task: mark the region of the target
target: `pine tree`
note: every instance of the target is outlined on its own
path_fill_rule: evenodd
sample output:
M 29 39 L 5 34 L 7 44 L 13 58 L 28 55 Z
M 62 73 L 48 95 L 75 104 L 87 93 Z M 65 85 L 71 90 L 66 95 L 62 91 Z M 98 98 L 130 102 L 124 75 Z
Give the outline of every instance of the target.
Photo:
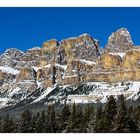
M 97 107 L 95 118 L 95 125 L 94 132 L 98 133 L 102 133 L 104 128 L 104 114 L 102 108 L 102 106 L 98 106 L 100 107 Z
M 138 109 L 140 109 L 138 105 L 137 107 L 133 108 L 134 107 L 129 107 L 128 116 L 128 123 L 129 129 L 131 133 L 138 133 L 139 132 L 140 122 L 139 123 L 140 117 L 140 110 Z
M 14 131 L 14 123 L 12 119 L 10 118 L 8 112 L 4 120 L 2 128 L 2 132 L 5 133 L 13 133 Z
M 87 131 L 89 133 L 94 133 L 95 129 L 94 131 L 95 125 L 95 111 L 93 106 L 91 106 L 91 111 L 92 111 L 90 119 L 88 124 Z
M 104 132 L 109 132 L 107 133 L 112 132 L 113 126 L 114 118 L 117 113 L 117 107 L 116 102 L 113 96 L 110 96 L 107 103 L 105 107 L 105 111 L 104 122 L 105 127 L 104 125 Z
M 1 116 L 0 117 L 0 134 L 2 131 L 2 127 Z
M 122 94 L 120 97 L 120 106 L 118 108 L 117 115 L 116 113 L 114 124 L 113 122 L 114 129 L 113 127 L 113 132 L 122 133 L 128 132 L 129 130 L 128 131 L 127 117 L 127 109 L 125 103 L 124 97 Z
M 98 106 L 100 107 L 97 107 L 96 114 L 96 119 L 97 121 L 101 119 L 103 114 L 102 106 Z
M 90 104 L 86 105 L 84 112 L 84 120 L 86 124 L 90 119 L 91 113 L 92 113 L 92 109 L 90 105 L 88 105 Z
M 66 128 L 68 124 L 71 113 L 70 111 L 69 104 L 68 106 L 65 102 L 64 106 L 61 111 L 59 117 L 59 132 L 65 132 L 66 130 Z
M 41 116 L 42 129 L 42 132 L 45 132 L 45 128 L 46 120 L 46 115 L 44 110 L 43 109 Z
M 14 127 L 15 133 L 20 133 L 20 121 L 18 120 L 16 120 L 15 124 L 14 122 Z
M 21 115 L 20 123 L 21 121 L 20 127 L 20 131 L 23 133 L 30 133 L 31 131 L 31 125 L 32 115 L 30 111 L 29 110 L 25 110 Z
M 49 121 L 51 110 L 51 105 L 49 105 L 48 108 L 46 117 L 45 126 L 45 132 L 47 133 L 51 132 L 49 130 L 48 123 L 49 125 Z
M 51 106 L 49 106 L 48 109 L 47 117 L 46 126 L 46 132 L 49 133 L 55 133 L 57 130 L 56 119 L 56 115 L 55 110 L 53 105 Z
M 35 129 L 36 133 L 42 133 L 43 131 L 42 119 L 40 113 L 38 111 L 36 119 L 36 131 Z
M 76 128 L 77 126 L 77 131 L 78 133 L 83 132 L 83 116 L 84 118 L 82 106 L 78 105 L 77 106 L 77 115 L 76 113 L 77 117 L 76 115 L 77 120 L 76 124 L 77 124 Z M 85 127 L 86 127 L 86 126 L 85 125 Z
M 71 115 L 69 121 L 67 128 L 67 132 L 77 132 L 76 126 L 77 124 L 76 125 L 77 121 L 77 117 L 76 104 L 74 103 L 72 107 Z
M 83 132 L 87 132 L 88 127 L 89 123 L 89 122 L 91 119 L 92 114 L 94 110 L 92 105 L 88 104 L 85 106 L 85 108 L 83 118 L 83 125 L 82 123 L 83 128 Z
M 138 128 L 137 127 L 137 132 L 140 132 L 140 106 L 138 106 L 134 108 L 132 114 L 133 119 L 135 123 L 136 123 Z
M 37 124 L 36 123 L 36 118 L 35 114 L 32 118 L 30 126 L 31 128 L 31 133 L 35 133 L 36 131 Z
M 136 123 L 132 118 L 128 118 L 127 123 L 128 121 L 128 128 L 130 133 L 137 133 L 138 131 L 138 127 Z

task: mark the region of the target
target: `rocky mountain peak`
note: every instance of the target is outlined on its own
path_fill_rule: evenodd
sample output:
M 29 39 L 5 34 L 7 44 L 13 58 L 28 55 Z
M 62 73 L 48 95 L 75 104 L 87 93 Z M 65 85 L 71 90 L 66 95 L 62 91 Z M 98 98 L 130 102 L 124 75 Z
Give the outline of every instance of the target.
M 99 41 L 93 38 L 88 34 L 84 33 L 86 34 L 83 34 L 77 37 L 73 37 L 66 39 L 65 39 L 61 41 L 61 45 L 63 46 L 64 50 L 69 50 L 67 51 L 71 53 L 69 54 L 73 54 L 73 57 L 79 59 L 95 60 L 100 54 L 99 49 Z
M 131 36 L 129 32 L 126 28 L 120 28 L 120 29 L 115 32 L 114 32 L 109 36 L 107 45 L 105 47 L 105 52 L 126 52 L 126 51 L 131 49 L 135 47 L 132 46 L 134 46 L 133 42 L 131 38 Z
M 11 49 L 7 49 L 4 53 L 0 55 L 0 66 L 7 66 L 14 67 L 20 59 L 25 53 L 19 50 L 14 48 L 9 48 Z
M 7 49 L 4 53 L 4 55 L 10 59 L 19 59 L 19 57 L 20 57 L 25 53 L 15 48 L 9 48 L 11 49 Z
M 58 46 L 59 42 L 55 39 L 50 39 L 52 40 L 45 41 L 43 44 L 43 48 L 46 48 L 52 46 Z

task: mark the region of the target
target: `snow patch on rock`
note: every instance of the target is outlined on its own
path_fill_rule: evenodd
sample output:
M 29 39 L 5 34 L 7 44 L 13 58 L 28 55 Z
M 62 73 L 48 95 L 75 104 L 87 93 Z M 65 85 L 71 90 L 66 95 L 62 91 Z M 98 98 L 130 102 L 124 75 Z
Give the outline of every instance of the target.
M 6 73 L 10 73 L 14 75 L 20 74 L 19 73 L 20 71 L 16 69 L 14 69 L 10 67 L 4 66 L 0 66 L 0 70 Z
M 112 55 L 117 55 L 121 57 L 122 59 L 124 57 L 126 53 L 120 53 L 122 52 L 118 53 L 108 53 Z
M 80 62 L 85 63 L 89 65 L 95 65 L 95 62 L 94 61 L 90 61 L 83 59 L 79 59 Z
M 33 103 L 38 102 L 45 98 L 55 87 L 49 87 L 41 94 L 43 95 L 40 95 L 37 99 L 33 101 Z

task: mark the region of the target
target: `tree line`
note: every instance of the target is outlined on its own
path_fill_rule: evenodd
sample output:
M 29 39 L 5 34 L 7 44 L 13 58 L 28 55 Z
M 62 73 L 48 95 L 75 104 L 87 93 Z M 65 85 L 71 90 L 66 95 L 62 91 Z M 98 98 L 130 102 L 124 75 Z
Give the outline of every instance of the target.
M 139 133 L 140 131 L 140 106 L 131 106 L 127 107 L 123 95 L 121 95 L 119 99 L 119 103 L 117 103 L 113 96 L 109 97 L 107 102 L 106 105 L 102 106 L 101 105 L 96 108 L 91 104 L 83 105 L 75 104 L 75 103 L 71 105 L 65 104 L 64 104 L 62 108 L 58 109 L 59 108 L 56 109 L 54 105 L 49 105 L 47 111 L 43 111 L 35 113 L 30 112 L 32 111 L 27 110 L 23 111 L 20 116 L 19 120 L 13 119 L 8 113 L 5 118 L 0 120 L 0 132 L 3 133 Z

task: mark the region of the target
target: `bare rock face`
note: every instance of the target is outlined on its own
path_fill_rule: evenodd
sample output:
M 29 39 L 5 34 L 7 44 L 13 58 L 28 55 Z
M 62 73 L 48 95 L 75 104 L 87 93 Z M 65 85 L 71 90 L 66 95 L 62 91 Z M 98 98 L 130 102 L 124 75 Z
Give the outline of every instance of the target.
M 122 61 L 121 57 L 118 55 L 113 55 L 109 53 L 106 53 L 102 55 L 101 59 L 101 63 L 103 68 L 108 69 L 116 68 L 121 65 Z
M 31 56 L 35 56 L 33 57 L 37 56 L 35 57 L 40 57 L 42 53 L 42 49 L 38 47 L 34 47 L 34 48 L 27 50 L 29 51 L 25 52 Z
M 20 61 L 16 64 L 15 68 L 17 68 L 19 70 L 24 67 L 29 67 L 34 66 L 32 62 L 31 61 L 27 63 L 26 61 Z M 31 62 L 31 63 L 30 64 L 30 62 Z
M 24 55 L 24 52 L 21 51 L 14 48 L 10 48 L 12 49 L 7 49 L 4 54 L 7 58 L 17 60 L 19 60 L 21 57 L 22 56 Z
M 105 72 L 105 71 L 92 74 L 92 75 L 89 76 L 91 77 L 87 77 L 90 79 L 86 79 L 89 81 L 90 80 L 94 81 L 93 80 L 100 82 L 105 81 L 103 82 L 115 83 L 125 81 L 139 81 L 140 79 L 140 77 L 138 75 L 140 74 L 140 70 L 136 69 L 138 70 L 130 70 L 122 71 L 124 70 L 113 71 Z
M 133 48 L 134 45 L 132 41 L 131 36 L 127 29 L 123 28 L 120 29 L 116 31 L 117 32 L 112 33 L 108 40 L 108 42 L 106 46 L 105 47 L 105 52 L 117 52 L 115 53 L 120 52 L 125 52 Z
M 12 48 L 10 49 L 8 49 L 4 52 L 5 53 L 0 56 L 0 66 L 4 66 L 15 67 L 17 63 L 24 54 L 22 51 Z
M 67 65 L 67 68 L 65 72 L 65 76 L 63 81 L 65 85 L 66 83 L 68 84 L 72 83 L 73 84 L 78 84 L 78 83 L 86 81 L 86 78 L 92 73 L 95 66 L 95 62 L 91 61 L 89 61 L 82 59 L 76 59 L 74 60 L 70 63 Z
M 57 40 L 53 39 L 48 41 L 47 41 L 43 43 L 42 52 L 44 56 L 44 54 L 47 55 L 55 54 L 56 48 L 59 44 Z
M 43 43 L 43 49 L 45 49 L 45 48 L 49 50 L 47 51 L 51 51 L 53 48 L 54 47 L 58 46 L 59 44 L 57 40 L 56 39 L 52 39 L 52 40 L 47 41 Z
M 13 82 L 14 78 L 15 80 L 15 75 L 14 75 L 10 73 L 2 72 L 4 71 L 0 70 L 0 86 L 1 86 L 5 83 L 10 82 L 8 81 Z
M 43 87 L 52 87 L 53 85 L 52 79 L 48 79 L 42 82 Z
M 65 74 L 65 76 L 70 76 L 74 75 L 72 63 L 70 63 L 72 62 L 68 63 L 67 68 Z
M 42 58 L 37 59 L 37 67 L 42 67 L 48 65 L 49 62 L 47 57 L 45 56 L 40 57 Z
M 27 82 L 22 81 L 24 82 L 19 82 L 15 84 L 15 87 L 19 87 L 21 89 L 19 90 L 22 94 L 22 92 L 25 93 L 25 97 L 27 93 L 28 94 L 29 94 L 35 91 L 36 91 L 37 87 L 37 84 L 33 81 L 25 81 Z
M 82 34 L 84 35 L 81 35 L 77 37 L 66 39 L 61 41 L 61 45 L 62 45 L 65 52 L 68 58 L 69 59 L 73 60 L 75 58 L 79 59 L 94 60 L 100 55 L 99 48 L 99 42 L 95 39 L 93 39 L 90 35 L 86 34 Z
M 69 76 L 65 77 L 64 81 L 63 79 L 63 84 L 66 85 L 72 85 L 79 84 L 79 77 L 75 75 L 76 76 Z
M 40 59 L 41 54 L 42 56 L 42 52 L 41 48 L 35 47 L 31 49 L 29 49 L 26 53 L 26 55 L 20 60 L 25 61 L 36 61 L 39 57 Z
M 90 73 L 92 73 L 93 70 L 95 66 L 95 62 L 91 61 L 88 61 L 84 59 L 76 59 L 72 62 L 73 68 L 73 69 L 76 75 L 80 76 L 84 76 Z
M 42 52 L 41 48 L 38 48 L 36 47 L 31 49 L 27 51 L 26 51 L 25 55 L 24 55 L 20 58 L 20 62 L 19 60 L 17 64 L 18 67 L 23 66 L 29 66 L 27 65 L 32 66 L 37 66 L 37 60 L 41 57 L 42 53 Z
M 42 81 L 50 78 L 51 73 L 51 69 L 43 68 L 41 70 L 40 68 L 37 72 L 37 79 L 38 81 Z
M 138 49 L 134 49 L 132 50 L 127 52 L 124 58 L 123 62 L 123 66 L 121 67 L 125 68 L 130 69 L 140 68 L 140 51 Z
M 31 68 L 25 67 L 20 69 L 20 73 L 18 74 L 16 78 L 16 82 L 27 80 L 35 80 L 36 76 L 35 71 Z

